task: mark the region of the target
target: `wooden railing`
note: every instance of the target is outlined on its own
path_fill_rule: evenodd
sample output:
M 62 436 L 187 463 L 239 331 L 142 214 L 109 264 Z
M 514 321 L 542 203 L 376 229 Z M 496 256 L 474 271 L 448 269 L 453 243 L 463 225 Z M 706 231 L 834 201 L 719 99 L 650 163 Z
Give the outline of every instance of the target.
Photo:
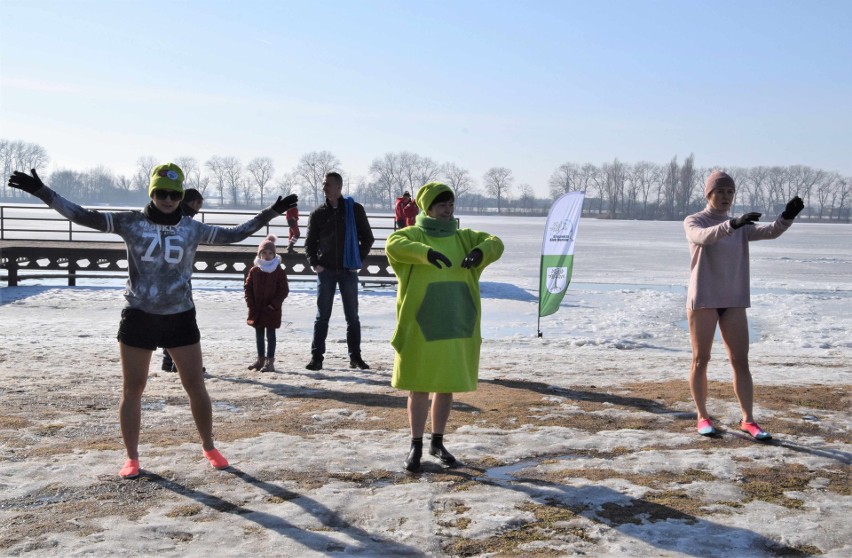
M 9 286 L 14 286 L 24 279 L 51 278 L 67 278 L 69 286 L 75 285 L 78 278 L 107 278 L 126 277 L 126 251 L 121 237 L 75 225 L 48 207 L 22 204 L 0 205 L 0 267 Z M 288 227 L 283 217 L 275 219 L 255 234 L 237 244 L 222 246 L 198 246 L 193 273 L 206 278 L 241 280 L 251 267 L 259 240 L 271 233 L 282 239 L 278 243 L 283 266 L 291 278 L 309 280 L 314 277 L 314 273 L 307 264 L 303 246 L 307 220 L 307 215 L 301 219 L 302 236 L 293 251 L 286 250 Z M 384 253 L 384 242 L 393 229 L 393 216 L 368 214 L 376 241 L 358 276 L 363 283 L 393 283 L 396 279 Z M 228 227 L 237 225 L 251 218 L 258 212 L 207 210 L 199 213 L 196 218 L 207 223 Z M 127 208 L 90 207 L 86 208 L 113 211 Z

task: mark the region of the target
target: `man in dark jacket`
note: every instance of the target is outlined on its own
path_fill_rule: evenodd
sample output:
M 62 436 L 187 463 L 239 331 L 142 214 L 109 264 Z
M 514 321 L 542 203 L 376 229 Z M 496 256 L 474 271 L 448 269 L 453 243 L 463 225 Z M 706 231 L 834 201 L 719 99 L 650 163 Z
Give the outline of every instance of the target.
M 363 206 L 342 195 L 342 176 L 335 172 L 328 172 L 322 186 L 327 201 L 312 212 L 309 219 L 305 243 L 305 251 L 310 266 L 317 274 L 317 308 L 311 352 L 311 360 L 306 367 L 309 371 L 322 369 L 329 323 L 336 289 L 339 287 L 347 326 L 346 336 L 351 368 L 369 369 L 368 365 L 362 360 L 360 348 L 361 335 L 358 311 L 358 272 L 375 239 Z

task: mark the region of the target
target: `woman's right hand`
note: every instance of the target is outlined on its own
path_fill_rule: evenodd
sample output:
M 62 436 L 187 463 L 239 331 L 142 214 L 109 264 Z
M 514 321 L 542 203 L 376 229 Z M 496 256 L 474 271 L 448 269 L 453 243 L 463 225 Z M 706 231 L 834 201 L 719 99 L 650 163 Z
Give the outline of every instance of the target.
M 22 190 L 28 193 L 33 194 L 45 185 L 38 176 L 35 169 L 31 169 L 32 176 L 20 171 L 14 171 L 10 177 L 8 183 L 10 187 Z

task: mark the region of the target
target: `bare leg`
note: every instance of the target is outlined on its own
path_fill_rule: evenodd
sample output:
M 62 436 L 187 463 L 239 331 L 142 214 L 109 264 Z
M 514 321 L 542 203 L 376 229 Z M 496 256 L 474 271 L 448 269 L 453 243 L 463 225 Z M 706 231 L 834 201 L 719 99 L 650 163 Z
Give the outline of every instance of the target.
M 214 449 L 212 421 L 212 407 L 210 398 L 205 385 L 202 368 L 202 357 L 200 343 L 180 347 L 168 348 L 177 367 L 182 384 L 189 397 L 191 410 L 197 429 L 202 440 L 202 446 L 205 451 Z
M 696 407 L 698 421 L 711 418 L 706 407 L 706 402 L 708 390 L 707 383 L 707 368 L 710 360 L 712 346 L 719 314 L 716 309 L 696 309 L 687 311 L 688 321 L 693 354 L 689 380 L 691 393 Z
M 122 394 L 119 406 L 119 421 L 128 459 L 138 459 L 138 448 L 141 425 L 141 399 L 147 382 L 149 365 L 153 351 L 151 350 L 133 347 L 119 342 L 120 359 L 123 379 Z
M 429 392 L 410 392 L 408 399 L 408 414 L 412 438 L 422 438 L 425 428 L 426 419 L 428 414 L 429 406 Z
M 753 413 L 753 382 L 748 361 L 749 344 L 746 308 L 729 308 L 720 319 L 719 323 L 721 334 L 727 350 L 733 369 L 733 387 L 741 408 L 743 420 L 747 422 L 754 422 Z
M 453 393 L 434 393 L 431 408 L 431 421 L 433 434 L 444 434 L 453 401 Z

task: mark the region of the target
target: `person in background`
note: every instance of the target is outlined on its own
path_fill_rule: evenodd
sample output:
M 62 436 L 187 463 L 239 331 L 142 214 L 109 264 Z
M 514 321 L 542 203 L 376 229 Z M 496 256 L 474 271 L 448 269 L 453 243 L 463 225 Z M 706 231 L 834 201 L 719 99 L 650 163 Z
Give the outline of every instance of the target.
M 434 394 L 431 404 L 431 437 L 429 453 L 448 466 L 457 460 L 442 444 L 453 400 L 453 393 L 473 391 L 477 388 L 481 341 L 480 326 L 481 317 L 480 276 L 485 267 L 501 257 L 504 247 L 499 237 L 469 229 L 458 229 L 454 214 L 454 194 L 451 188 L 439 182 L 431 182 L 418 189 L 416 204 L 426 212 L 416 217 L 416 225 L 393 232 L 386 241 L 386 255 L 398 279 L 396 312 L 397 324 L 391 340 L 395 355 L 391 385 L 396 388 L 409 391 L 408 404 L 411 444 L 403 467 L 412 472 L 420 469 L 425 423 L 430 409 L 429 394 Z
M 283 301 L 289 295 L 289 287 L 286 274 L 281 265 L 281 259 L 276 254 L 275 242 L 278 238 L 271 233 L 267 238 L 260 242 L 254 264 L 247 274 L 244 286 L 244 295 L 248 309 L 247 324 L 255 329 L 257 353 L 257 360 L 247 368 L 266 372 L 275 372 L 276 330 L 281 327 Z M 266 348 L 264 344 L 264 334 L 266 338 Z
M 195 253 L 199 244 L 229 244 L 245 239 L 298 202 L 295 195 L 282 198 L 250 220 L 233 228 L 218 227 L 193 220 L 178 210 L 183 196 L 184 173 L 176 164 L 168 163 L 154 167 L 150 176 L 148 194 L 151 201 L 140 211 L 101 212 L 87 209 L 65 199 L 43 183 L 34 169 L 30 175 L 16 170 L 10 177 L 8 185 L 32 194 L 75 224 L 122 236 L 127 248 L 128 276 L 125 292 L 126 305 L 122 312 L 117 337 L 123 381 L 118 413 L 127 459 L 119 473 L 122 478 L 139 477 L 140 466 L 138 448 L 141 426 L 141 399 L 146 386 L 151 358 L 157 347 L 167 348 L 177 367 L 181 382 L 189 397 L 191 413 L 202 442 L 202 454 L 215 469 L 228 468 L 228 462 L 214 445 L 211 401 L 204 382 L 200 337 L 192 295 L 191 278 Z
M 419 213 L 418 206 L 413 202 L 404 205 L 402 212 L 405 219 L 405 226 L 413 226 L 416 222 L 416 218 Z
M 310 361 L 305 368 L 309 370 L 322 370 L 329 322 L 336 290 L 339 286 L 347 326 L 346 337 L 351 368 L 370 369 L 361 356 L 361 331 L 358 310 L 358 273 L 374 242 L 374 236 L 363 206 L 350 197 L 342 195 L 343 177 L 338 172 L 328 172 L 322 185 L 326 201 L 312 212 L 309 218 L 305 244 L 306 257 L 310 266 L 317 274 L 317 313 L 315 319 Z
M 186 216 L 193 217 L 202 210 L 204 199 L 201 193 L 196 188 L 189 188 L 184 191 L 184 197 L 180 205 L 181 210 Z
M 417 211 L 416 206 L 412 200 L 409 192 L 405 191 L 402 196 L 401 196 L 396 199 L 394 208 L 395 214 L 395 230 L 401 229 L 408 226 L 408 216 L 405 210 L 408 207 L 413 206 L 415 211 L 414 214 L 416 217 Z
M 180 209 L 184 215 L 193 218 L 202 208 L 204 199 L 200 192 L 194 188 L 189 188 L 184 191 L 184 196 L 180 203 Z M 162 355 L 162 360 L 161 369 L 167 371 L 176 372 L 177 368 L 168 352 L 164 347 Z M 202 367 L 203 372 L 207 370 Z
M 288 224 L 289 229 L 288 246 L 288 252 L 293 252 L 296 243 L 300 236 L 300 229 L 298 224 L 299 216 L 298 207 L 294 207 L 286 212 L 285 218 Z
M 804 207 L 803 201 L 797 196 L 790 200 L 781 214 L 772 224 L 756 226 L 761 214 L 752 212 L 733 218 L 728 214 L 733 205 L 736 189 L 734 180 L 726 173 L 716 170 L 709 175 L 705 183 L 705 196 L 708 202 L 705 209 L 684 219 L 684 227 L 691 254 L 691 273 L 687 296 L 687 315 L 693 354 L 689 380 L 691 392 L 697 411 L 697 433 L 706 436 L 714 436 L 717 432 L 706 406 L 707 392 L 707 370 L 717 323 L 733 369 L 733 387 L 743 416 L 739 428 L 758 440 L 769 440 L 772 436 L 756 423 L 753 414 L 753 382 L 748 363 L 749 340 L 746 310 L 750 305 L 749 242 L 777 238 L 788 229 Z

